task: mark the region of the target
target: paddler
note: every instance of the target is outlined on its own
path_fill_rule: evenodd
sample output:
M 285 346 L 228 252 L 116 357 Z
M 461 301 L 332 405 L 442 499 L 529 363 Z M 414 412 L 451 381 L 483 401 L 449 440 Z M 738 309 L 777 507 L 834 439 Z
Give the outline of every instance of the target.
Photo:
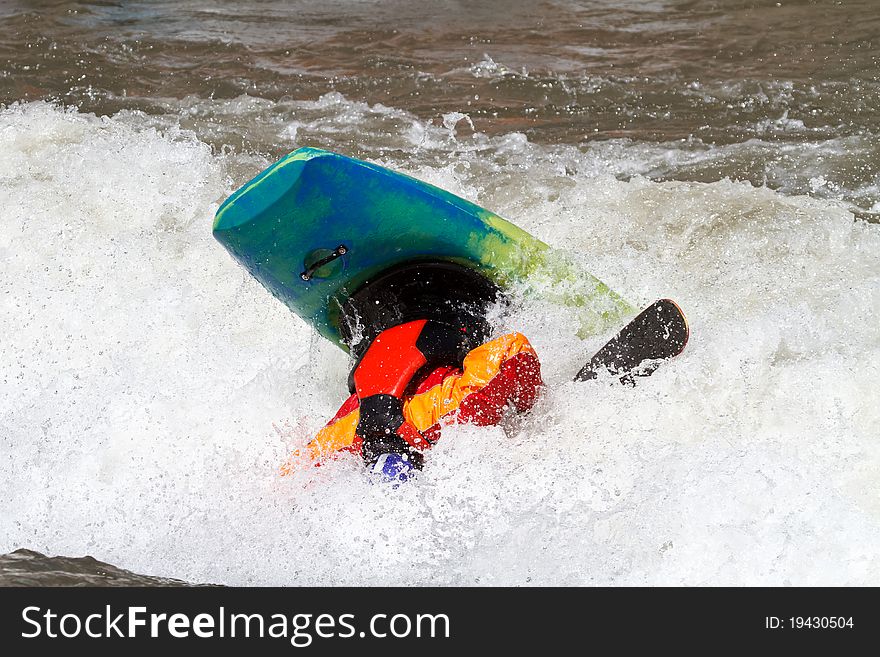
M 507 412 L 523 412 L 531 409 L 543 384 L 539 359 L 526 337 L 516 332 L 486 340 L 491 330 L 485 316 L 486 307 L 498 299 L 498 289 L 471 271 L 446 263 L 418 263 L 389 272 L 352 296 L 343 309 L 345 332 L 357 360 L 349 378 L 350 395 L 336 414 L 302 452 L 297 452 L 283 469 L 286 473 L 308 461 L 317 463 L 344 450 L 360 454 L 369 470 L 392 480 L 405 480 L 411 471 L 422 467 L 425 451 L 437 442 L 444 427 L 458 422 L 485 426 L 498 424 Z

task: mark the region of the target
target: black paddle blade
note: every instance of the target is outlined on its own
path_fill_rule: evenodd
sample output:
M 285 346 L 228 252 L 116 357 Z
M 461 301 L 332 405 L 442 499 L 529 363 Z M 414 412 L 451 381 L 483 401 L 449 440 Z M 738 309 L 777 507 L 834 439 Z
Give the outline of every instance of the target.
M 634 383 L 633 376 L 648 376 L 657 368 L 659 362 L 646 363 L 646 361 L 658 361 L 671 358 L 681 353 L 687 343 L 689 331 L 687 322 L 679 306 L 669 299 L 661 299 L 650 305 L 621 330 L 618 334 L 597 352 L 575 377 L 574 381 L 584 381 L 596 378 L 600 369 L 606 369 L 626 383 Z

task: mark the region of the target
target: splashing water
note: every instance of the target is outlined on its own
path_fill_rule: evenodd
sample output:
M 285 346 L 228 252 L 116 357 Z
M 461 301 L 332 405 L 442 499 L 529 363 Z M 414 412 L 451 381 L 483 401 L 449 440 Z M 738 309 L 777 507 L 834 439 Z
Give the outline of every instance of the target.
M 464 117 L 454 116 L 441 128 L 401 110 L 355 102 L 338 95 L 315 102 L 290 103 L 278 130 L 296 140 L 316 131 L 366 135 L 381 122 L 385 149 L 372 157 L 491 208 L 583 261 L 586 267 L 638 305 L 666 295 L 680 302 L 691 322 L 692 340 L 684 354 L 632 389 L 607 380 L 575 385 L 570 378 L 603 337 L 580 342 L 563 310 L 525 298 L 504 323 L 529 335 L 542 359 L 548 387 L 536 410 L 504 427 L 448 429 L 417 479 L 395 490 L 372 484 L 354 457 L 280 479 L 276 471 L 290 450 L 314 434 L 344 397 L 348 362 L 237 267 L 209 233 L 214 210 L 226 195 L 269 161 L 257 155 L 215 151 L 176 120 L 125 110 L 105 118 L 41 102 L 11 105 L 0 112 L 0 366 L 2 551 L 25 547 L 54 554 L 89 554 L 123 568 L 194 581 L 247 584 L 867 584 L 880 577 L 880 500 L 876 495 L 880 447 L 880 413 L 874 388 L 880 372 L 880 236 L 879 226 L 856 220 L 841 201 L 794 196 L 740 182 L 657 182 L 634 174 L 621 180 L 614 149 L 535 144 L 520 133 L 460 135 Z M 645 167 L 656 146 L 626 147 Z

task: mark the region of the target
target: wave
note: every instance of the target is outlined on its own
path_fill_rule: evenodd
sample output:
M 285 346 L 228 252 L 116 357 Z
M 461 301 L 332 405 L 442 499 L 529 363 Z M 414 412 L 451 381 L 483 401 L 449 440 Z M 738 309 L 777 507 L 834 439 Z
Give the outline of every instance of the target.
M 0 515 L 1 552 L 23 547 L 55 554 L 88 554 L 131 570 L 193 581 L 232 584 L 870 584 L 880 576 L 880 510 L 875 495 L 880 417 L 873 388 L 880 371 L 880 232 L 836 200 L 798 196 L 727 179 L 710 182 L 650 180 L 641 169 L 656 169 L 659 147 L 622 141 L 600 145 L 537 145 L 519 133 L 483 136 L 453 115 L 447 125 L 419 124 L 406 112 L 330 96 L 308 105 L 292 101 L 280 109 L 245 98 L 238 109 L 203 101 L 160 117 L 129 111 L 102 118 L 38 101 L 0 110 L 0 280 L 2 492 L 8 501 Z M 549 387 L 535 412 L 504 427 L 449 429 L 417 480 L 397 490 L 372 485 L 353 457 L 282 479 L 276 470 L 293 447 L 305 441 L 327 420 L 345 395 L 346 357 L 319 339 L 238 267 L 209 235 L 213 214 L 222 199 L 268 161 L 270 154 L 212 145 L 204 132 L 233 125 L 215 116 L 218 110 L 284 118 L 274 122 L 241 119 L 299 145 L 336 145 L 425 179 L 491 208 L 575 257 L 636 304 L 671 295 L 691 318 L 692 342 L 681 357 L 632 390 L 605 380 L 576 385 L 568 379 L 602 339 L 578 341 L 564 309 L 525 299 L 505 321 L 534 340 Z M 694 151 L 722 157 L 705 144 Z

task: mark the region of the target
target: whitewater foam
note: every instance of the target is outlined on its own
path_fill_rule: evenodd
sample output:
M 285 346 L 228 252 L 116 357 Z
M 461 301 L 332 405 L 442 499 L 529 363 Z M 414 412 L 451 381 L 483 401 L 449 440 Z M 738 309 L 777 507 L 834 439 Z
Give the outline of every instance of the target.
M 213 151 L 193 133 L 135 112 L 100 118 L 42 103 L 15 105 L 0 111 L 0 205 L 2 432 L 0 551 L 25 547 L 54 554 L 90 555 L 128 569 L 196 581 L 246 584 L 876 584 L 880 575 L 880 501 L 876 493 L 880 415 L 874 390 L 880 370 L 880 232 L 834 201 L 792 196 L 727 180 L 711 183 L 653 182 L 635 174 L 625 180 L 587 149 L 537 146 L 519 134 L 457 138 L 448 127 L 418 125 L 411 117 L 333 97 L 308 108 L 289 107 L 298 139 L 317 129 L 357 142 L 365 122 L 378 121 L 399 136 L 394 149 L 413 148 L 413 138 L 434 151 L 411 162 L 389 147 L 380 161 L 449 189 L 501 213 L 571 255 L 637 305 L 667 295 L 679 301 L 691 320 L 692 340 L 684 354 L 632 389 L 606 379 L 577 385 L 568 379 L 603 338 L 578 341 L 564 309 L 526 299 L 505 322 L 534 340 L 549 386 L 535 411 L 502 427 L 448 429 L 418 479 L 396 490 L 372 484 L 354 456 L 283 479 L 276 472 L 290 450 L 310 438 L 345 397 L 346 357 L 318 338 L 238 267 L 209 234 L 216 205 L 264 161 L 253 155 Z

